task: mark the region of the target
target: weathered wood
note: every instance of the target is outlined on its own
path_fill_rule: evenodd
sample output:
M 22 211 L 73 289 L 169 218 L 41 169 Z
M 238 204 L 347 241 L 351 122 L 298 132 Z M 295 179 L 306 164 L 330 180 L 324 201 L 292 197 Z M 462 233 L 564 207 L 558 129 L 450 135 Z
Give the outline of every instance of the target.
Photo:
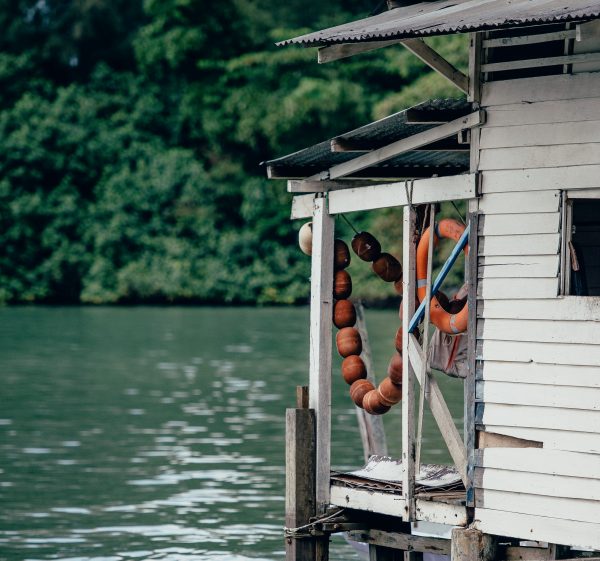
M 519 170 L 526 168 L 552 168 L 568 166 L 580 166 L 597 164 L 600 159 L 600 143 L 583 143 L 579 144 L 565 144 L 546 146 L 533 146 L 485 149 L 481 150 L 479 166 L 479 170 L 504 170 L 508 169 Z
M 561 518 L 567 520 L 596 523 L 600 516 L 600 502 L 592 500 L 574 499 L 559 497 L 551 497 L 526 493 L 500 491 L 485 489 L 476 493 L 476 508 L 484 508 L 526 514 L 530 514 L 544 517 Z
M 594 388 L 600 388 L 600 378 L 596 367 L 546 364 L 490 361 L 485 361 L 477 372 L 478 379 L 508 382 L 550 384 L 558 386 L 557 391 L 563 386 L 576 386 Z
M 487 236 L 494 236 L 526 234 L 535 234 L 558 233 L 560 225 L 560 214 L 557 212 L 549 213 L 538 213 L 530 215 L 527 220 L 515 220 L 514 215 L 508 214 L 502 214 L 490 215 L 481 220 L 478 227 L 479 234 Z
M 437 424 L 458 472 L 466 486 L 468 481 L 467 474 L 467 459 L 465 446 L 456 427 L 438 384 L 434 376 L 430 376 L 429 383 L 429 392 L 426 396 L 433 416 Z M 424 380 L 421 375 L 424 359 L 419 344 L 414 335 L 408 334 L 408 353 L 403 355 L 409 357 L 414 372 L 420 384 L 424 384 Z
M 416 213 L 414 206 L 404 206 L 403 217 L 403 281 L 402 322 L 403 334 L 402 338 L 403 374 L 402 417 L 402 449 L 404 513 L 403 517 L 405 521 L 413 521 L 416 515 L 415 510 L 414 490 L 415 480 L 415 437 L 414 414 L 414 367 L 408 357 L 409 339 L 408 325 L 416 307 L 415 289 L 416 283 Z
M 307 409 L 286 409 L 286 473 L 285 524 L 288 529 L 297 528 L 308 523 L 310 518 L 315 515 L 315 422 L 314 411 Z M 310 539 L 296 539 L 292 537 L 286 537 L 286 561 L 302 561 L 306 559 L 313 559 L 315 554 L 315 541 Z
M 484 127 L 481 132 L 481 138 L 480 145 L 482 149 L 490 149 L 520 147 L 547 146 L 569 144 L 600 143 L 600 123 L 597 119 L 581 122 L 552 123 L 540 124 L 514 125 L 505 127 Z
M 508 80 L 488 83 L 482 86 L 482 107 L 520 103 L 530 103 L 541 101 L 571 100 L 589 98 L 597 98 L 600 85 L 600 75 L 596 73 L 589 73 L 585 74 L 556 76 L 556 75 L 532 78 Z
M 562 386 L 558 392 L 554 385 L 534 384 L 522 384 L 511 382 L 477 381 L 476 398 L 481 401 L 488 403 L 502 403 L 511 405 L 528 405 L 565 408 L 570 409 L 593 410 L 600 411 L 600 388 L 587 388 L 567 386 Z
M 304 179 L 306 180 L 288 180 L 287 185 L 287 191 L 291 193 L 319 193 L 343 189 L 372 185 L 374 181 L 356 179 L 352 180 L 343 180 L 333 181 Z
M 496 551 L 496 541 L 491 535 L 483 534 L 482 532 L 472 528 L 453 528 L 451 536 L 451 561 L 493 561 Z
M 349 532 L 349 538 L 355 541 L 377 545 L 399 550 L 431 553 L 439 555 L 448 555 L 450 552 L 450 540 L 441 538 L 429 537 L 372 529 L 370 530 Z
M 488 467 L 475 469 L 474 483 L 476 487 L 486 490 L 505 491 L 513 493 L 523 493 L 548 497 L 553 497 L 573 499 L 583 499 L 593 501 L 600 501 L 600 480 L 596 479 L 523 472 Z
M 498 193 L 486 194 L 485 192 L 483 197 L 479 199 L 479 209 L 481 213 L 486 215 L 493 214 L 523 214 L 553 212 L 558 212 L 560 205 L 560 191 L 556 190 L 543 190 L 545 191 L 510 193 Z M 488 173 L 484 174 L 483 184 L 485 184 Z
M 532 259 L 527 263 L 523 263 L 523 259 L 514 260 L 511 256 L 492 256 L 480 258 L 480 265 L 477 273 L 479 279 L 506 278 L 504 279 L 525 278 L 550 278 L 558 276 L 560 260 L 558 255 L 542 255 L 528 256 L 524 259 Z M 493 260 L 497 262 L 488 262 Z
M 600 345 L 570 344 L 545 343 L 531 342 L 487 340 L 483 342 L 482 348 L 477 350 L 483 360 L 499 360 L 519 362 L 535 362 L 549 364 L 556 364 L 590 366 L 600 366 Z
M 513 546 L 508 546 L 502 549 L 504 550 L 499 555 L 500 558 L 508 561 L 550 561 L 555 558 L 551 555 L 551 550 L 549 547 Z
M 505 469 L 536 474 L 562 475 L 575 477 L 600 479 L 600 456 L 593 454 L 589 454 L 529 447 L 524 449 L 496 448 L 489 448 L 477 451 L 475 462 L 478 467 Z
M 406 205 L 408 202 L 406 192 L 406 181 L 367 186 L 335 191 L 329 194 L 329 214 L 335 214 Z M 456 176 L 434 177 L 428 179 L 414 180 L 413 187 L 413 204 L 420 204 L 432 202 L 468 199 L 476 196 L 476 189 L 477 177 L 474 173 Z
M 332 351 L 333 270 L 334 220 L 327 212 L 324 198 L 316 198 L 313 220 L 313 235 L 311 269 L 310 332 L 309 369 L 310 378 L 309 387 L 309 401 L 311 409 L 315 410 L 316 424 L 316 497 L 318 509 L 327 504 L 329 496 L 331 418 L 331 373 Z
M 577 36 L 577 32 L 576 28 L 571 30 L 567 30 L 536 34 L 516 36 L 514 37 L 503 37 L 483 40 L 483 48 L 495 48 L 508 47 L 541 43 L 551 41 L 557 41 L 567 39 L 575 39 Z
M 331 62 L 350 57 L 367 52 L 398 44 L 403 40 L 400 39 L 386 41 L 379 41 L 355 43 L 349 43 L 339 44 L 318 48 L 318 63 L 322 64 Z
M 497 319 L 490 318 L 480 321 L 481 334 L 479 338 L 485 339 L 545 342 L 584 344 L 596 345 L 600 343 L 600 321 L 570 321 L 568 324 L 549 320 Z
M 315 200 L 315 195 L 311 194 L 301 195 L 292 197 L 291 214 L 291 220 L 309 218 L 313 216 Z
M 363 448 L 365 463 L 369 459 L 371 455 L 387 455 L 388 451 L 386 437 L 382 417 L 367 414 L 365 410 L 357 406 L 355 406 Z M 367 369 L 367 378 L 375 385 L 374 369 L 373 365 L 366 321 L 362 302 L 358 301 L 355 304 L 357 319 L 355 327 L 359 330 L 362 342 L 362 352 L 361 357 Z
M 404 553 L 395 549 L 390 548 L 383 546 L 372 544 L 368 544 L 369 556 L 369 561 L 404 561 Z
M 484 174 L 482 184 L 482 191 L 485 196 L 491 193 L 507 193 L 507 197 L 514 197 L 513 193 L 517 191 L 535 191 L 539 193 L 530 193 L 531 196 L 545 197 L 555 189 L 567 189 L 572 192 L 581 189 L 587 190 L 600 187 L 600 165 L 595 164 L 586 166 L 568 167 L 542 168 L 519 170 L 518 174 L 511 170 L 504 170 L 488 171 Z M 539 209 L 533 212 L 550 212 L 545 210 Z
M 478 450 L 475 450 L 473 454 L 475 465 L 481 465 L 477 463 L 478 454 L 481 450 L 479 449 L 496 448 L 542 448 L 542 443 L 537 441 L 527 440 L 490 432 L 486 431 L 477 431 Z
M 495 278 L 486 278 L 480 279 L 477 290 L 477 296 L 486 300 L 501 299 L 511 299 L 552 298 L 558 296 L 559 285 L 558 278 L 521 278 L 517 279 Z
M 452 83 L 460 90 L 465 93 L 469 93 L 469 78 L 456 68 L 429 46 L 421 39 L 404 39 L 402 44 L 430 67 Z
M 297 386 L 296 391 L 296 408 L 301 409 L 309 409 L 309 395 L 308 386 Z
M 560 233 L 547 233 L 549 234 L 501 235 L 486 237 L 479 242 L 479 255 L 496 255 L 507 256 L 516 255 L 520 256 L 529 255 L 553 255 L 558 254 L 560 245 Z
M 600 524 L 576 522 L 543 516 L 535 516 L 511 512 L 502 512 L 495 510 L 477 508 L 475 512 L 476 527 L 485 532 L 512 536 L 527 540 L 531 539 L 549 542 L 555 541 L 563 544 L 592 549 L 600 549 Z
M 478 32 L 470 33 L 469 62 L 469 88 L 468 97 L 469 101 L 479 103 L 481 96 L 481 69 L 482 47 L 483 40 L 482 33 Z
M 571 409 L 543 406 L 516 405 L 496 403 L 477 404 L 476 413 L 476 422 L 480 423 L 489 428 L 491 426 L 511 426 L 519 428 L 531 428 L 555 429 L 559 431 L 567 431 L 600 433 L 600 416 L 595 411 Z M 531 440 L 540 440 L 535 437 Z
M 482 72 L 496 72 L 529 68 L 538 68 L 550 66 L 567 65 L 596 62 L 600 62 L 600 53 L 584 53 L 580 54 L 564 55 L 558 56 L 530 59 L 482 64 Z
M 352 174 L 369 167 L 386 161 L 396 156 L 426 145 L 449 137 L 457 133 L 461 130 L 477 126 L 485 121 L 485 112 L 480 110 L 464 117 L 400 140 L 366 154 L 329 168 L 329 179 L 335 179 Z
M 487 301 L 478 313 L 478 317 L 491 318 L 524 319 L 558 320 L 565 321 L 575 321 L 579 320 L 595 322 L 600 321 L 600 300 L 594 298 L 565 297 L 557 299 L 531 300 L 523 300 L 516 302 L 509 300 Z

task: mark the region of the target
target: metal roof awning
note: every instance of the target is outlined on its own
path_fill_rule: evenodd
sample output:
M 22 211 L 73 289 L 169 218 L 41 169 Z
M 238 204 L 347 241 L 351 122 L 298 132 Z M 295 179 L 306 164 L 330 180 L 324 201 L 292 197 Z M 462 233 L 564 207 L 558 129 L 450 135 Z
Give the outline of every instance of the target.
M 395 8 L 377 15 L 342 25 L 304 35 L 278 43 L 278 45 L 298 44 L 306 47 L 317 46 L 325 46 L 342 43 L 370 42 L 478 31 L 581 20 L 600 17 L 600 2 L 591 0 L 440 0 L 432 2 L 421 2 L 405 7 Z
M 455 175 L 469 170 L 469 143 L 460 143 L 456 131 L 440 139 L 429 140 L 420 134 L 469 115 L 473 111 L 471 103 L 464 100 L 444 99 L 429 101 L 289 155 L 265 162 L 269 178 L 299 179 L 314 178 L 327 179 L 336 175 L 331 173 L 336 167 L 404 139 L 412 143 L 410 149 L 392 157 L 347 174 L 343 173 L 343 178 L 394 179 L 429 177 L 436 175 Z M 424 138 L 420 144 L 418 138 Z

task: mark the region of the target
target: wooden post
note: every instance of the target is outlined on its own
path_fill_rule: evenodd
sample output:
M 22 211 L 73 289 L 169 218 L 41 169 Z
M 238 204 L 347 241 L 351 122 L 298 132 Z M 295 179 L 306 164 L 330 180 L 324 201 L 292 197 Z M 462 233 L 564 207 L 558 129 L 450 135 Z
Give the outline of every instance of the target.
M 382 546 L 374 545 L 370 544 L 369 547 L 369 561 L 404 561 L 404 552 L 400 550 Z
M 314 412 L 306 407 L 308 388 L 298 388 L 297 399 L 297 409 L 286 409 L 286 484 L 285 507 L 285 522 L 286 528 L 297 528 L 306 524 L 315 513 L 315 419 Z M 286 535 L 286 561 L 299 561 L 315 559 L 315 540 L 311 538 L 304 538 L 298 539 Z
M 404 206 L 403 233 L 403 310 L 402 327 L 403 331 L 402 342 L 403 374 L 402 419 L 402 454 L 403 476 L 403 496 L 405 503 L 404 521 L 412 521 L 415 517 L 414 487 L 415 483 L 415 437 L 414 414 L 414 373 L 409 358 L 409 337 L 408 326 L 415 309 L 416 267 L 416 246 L 415 242 L 416 224 L 416 211 L 412 205 Z
M 325 198 L 317 197 L 314 201 L 312 253 L 311 272 L 310 324 L 309 380 L 309 407 L 315 411 L 316 429 L 316 492 L 317 513 L 323 512 L 329 503 L 330 471 L 331 406 L 332 319 L 333 305 L 333 272 L 334 220 L 328 213 Z
M 388 451 L 382 417 L 367 414 L 362 408 L 355 406 L 359 426 L 365 459 L 365 463 L 371 455 L 387 455 Z M 367 378 L 376 386 L 372 361 L 363 305 L 359 300 L 355 304 L 357 319 L 356 326 L 361 336 L 363 350 L 361 356 L 367 369 Z
M 496 553 L 496 542 L 494 536 L 480 532 L 479 530 L 468 528 L 453 528 L 451 536 L 451 561 L 492 561 Z

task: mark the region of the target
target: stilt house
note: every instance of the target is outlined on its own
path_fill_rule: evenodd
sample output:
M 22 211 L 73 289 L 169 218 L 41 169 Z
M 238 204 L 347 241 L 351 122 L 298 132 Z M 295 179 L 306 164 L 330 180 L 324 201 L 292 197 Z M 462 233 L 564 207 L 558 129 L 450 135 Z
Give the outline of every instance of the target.
M 283 43 L 318 48 L 318 62 L 329 62 L 379 48 L 407 48 L 466 94 L 464 100 L 432 100 L 293 154 L 266 162 L 269 178 L 288 178 L 288 191 L 294 193 L 291 218 L 313 220 L 311 285 L 310 368 L 307 409 L 289 410 L 288 475 L 288 559 L 326 559 L 329 533 L 343 531 L 371 545 L 371 559 L 396 559 L 399 552 L 451 554 L 454 559 L 549 559 L 582 557 L 600 549 L 600 20 L 600 2 L 594 0 L 439 0 L 419 3 L 388 0 L 388 10 L 375 16 L 292 39 Z M 403 206 L 403 370 L 401 475 L 395 485 L 350 485 L 330 476 L 330 427 L 334 216 L 339 213 Z M 418 205 L 468 200 L 468 375 L 465 381 L 465 437 L 457 431 L 440 390 L 428 368 L 422 346 L 408 327 L 415 314 L 415 218 Z M 415 402 L 421 385 L 427 385 L 426 397 L 465 489 L 452 495 L 424 489 L 415 479 Z M 471 38 L 468 76 L 451 65 L 423 41 L 423 37 L 467 32 Z M 410 523 L 426 521 L 453 526 L 451 540 L 413 535 Z

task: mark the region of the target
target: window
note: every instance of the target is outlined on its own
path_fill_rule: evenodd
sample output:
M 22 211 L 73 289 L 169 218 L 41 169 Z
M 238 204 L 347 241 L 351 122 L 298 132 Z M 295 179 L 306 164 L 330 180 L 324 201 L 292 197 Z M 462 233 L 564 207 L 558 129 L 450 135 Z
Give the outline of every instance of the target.
M 563 211 L 563 259 L 562 276 L 563 294 L 567 295 L 588 296 L 600 296 L 600 191 L 593 192 L 581 191 L 567 194 Z

